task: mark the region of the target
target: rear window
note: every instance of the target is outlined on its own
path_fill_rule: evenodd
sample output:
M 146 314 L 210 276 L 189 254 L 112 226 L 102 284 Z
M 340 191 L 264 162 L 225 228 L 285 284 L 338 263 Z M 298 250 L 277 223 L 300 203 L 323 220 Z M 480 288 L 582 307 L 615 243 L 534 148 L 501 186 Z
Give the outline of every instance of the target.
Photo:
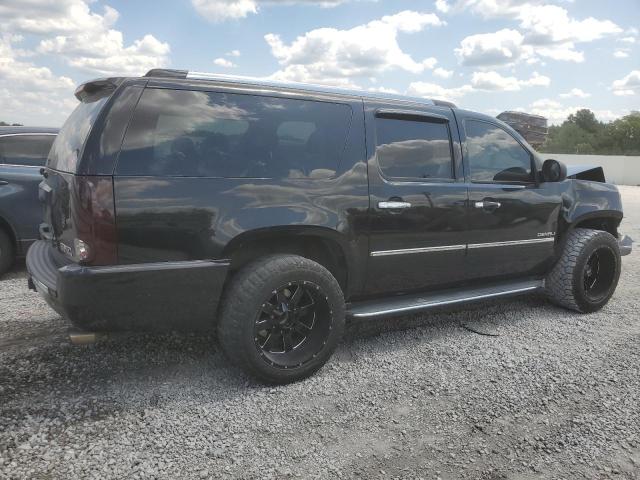
M 19 134 L 0 137 L 0 164 L 5 164 L 27 166 L 43 166 L 46 160 L 56 135 Z
M 146 89 L 138 104 L 125 138 L 116 171 L 119 175 L 164 176 L 288 178 L 315 178 L 332 176 L 337 169 L 344 147 L 351 121 L 351 109 L 350 105 L 292 99 L 212 92 L 160 89 Z
M 92 126 L 99 113 L 109 97 L 105 96 L 91 102 L 81 102 L 67 119 L 59 133 L 52 147 L 48 157 L 47 166 L 53 169 L 72 173 L 76 171 L 78 160 L 82 152 L 84 144 L 90 132 Z

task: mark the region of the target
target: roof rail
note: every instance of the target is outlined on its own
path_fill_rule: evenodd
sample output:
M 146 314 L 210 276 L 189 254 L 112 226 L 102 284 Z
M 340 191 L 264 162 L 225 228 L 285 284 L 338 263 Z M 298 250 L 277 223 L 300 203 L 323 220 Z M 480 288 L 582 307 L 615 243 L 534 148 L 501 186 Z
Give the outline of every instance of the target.
M 222 82 L 234 82 L 271 87 L 282 87 L 315 92 L 348 95 L 371 98 L 401 100 L 415 103 L 456 108 L 456 105 L 447 101 L 378 92 L 373 92 L 321 85 L 288 81 L 286 82 L 256 77 L 231 75 L 171 69 L 151 69 L 145 75 L 145 77 L 154 77 L 184 79 L 217 81 Z
M 188 71 L 184 70 L 168 69 L 162 69 L 158 68 L 156 69 L 151 69 L 143 76 L 148 77 L 158 77 L 179 78 L 187 78 Z

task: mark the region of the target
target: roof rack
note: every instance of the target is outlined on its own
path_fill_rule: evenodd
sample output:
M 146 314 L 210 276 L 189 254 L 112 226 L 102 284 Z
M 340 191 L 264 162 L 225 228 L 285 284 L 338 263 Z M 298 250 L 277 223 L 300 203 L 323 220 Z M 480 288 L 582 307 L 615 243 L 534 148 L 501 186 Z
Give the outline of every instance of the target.
M 266 78 L 209 73 L 183 70 L 167 69 L 151 69 L 143 76 L 148 77 L 152 77 L 215 81 L 220 82 L 228 82 L 239 83 L 269 87 L 284 88 L 288 88 L 314 92 L 356 96 L 368 98 L 401 100 L 409 102 L 453 108 L 457 106 L 449 101 L 431 99 L 378 92 L 371 92 L 359 90 L 290 81 L 279 81 Z

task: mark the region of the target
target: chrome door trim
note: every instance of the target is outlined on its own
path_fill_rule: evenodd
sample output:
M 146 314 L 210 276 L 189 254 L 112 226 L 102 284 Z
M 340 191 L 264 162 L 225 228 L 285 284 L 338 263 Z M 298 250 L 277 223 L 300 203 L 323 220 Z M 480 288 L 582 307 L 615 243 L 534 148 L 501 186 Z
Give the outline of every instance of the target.
M 468 244 L 468 248 L 471 249 L 493 247 L 508 246 L 512 246 L 533 244 L 551 242 L 555 241 L 555 237 L 548 237 L 544 238 L 540 238 L 520 240 L 513 241 L 493 242 L 470 244 Z
M 409 202 L 399 201 L 381 201 L 379 202 L 378 203 L 378 208 L 383 209 L 402 209 L 409 208 L 413 205 Z
M 462 250 L 468 248 L 470 249 L 485 248 L 507 246 L 516 246 L 552 242 L 556 241 L 554 237 L 547 237 L 543 238 L 527 239 L 521 240 L 483 243 L 450 245 L 402 249 L 375 251 L 370 252 L 370 257 L 423 253 L 446 251 Z
M 463 244 L 459 245 L 450 245 L 430 247 L 415 248 L 403 249 L 391 250 L 375 251 L 371 252 L 370 256 L 375 257 L 379 256 L 398 255 L 404 254 L 423 253 L 444 251 L 461 250 L 466 249 L 466 245 Z
M 44 133 L 16 133 L 0 134 L 0 138 L 16 136 L 56 136 L 59 134 L 53 133 L 46 133 L 42 132 Z
M 28 165 L 10 164 L 6 164 L 0 163 L 0 168 L 3 167 L 11 167 L 30 168 L 35 168 L 39 169 L 44 167 L 46 165 L 42 164 L 44 165 L 35 166 L 37 165 Z

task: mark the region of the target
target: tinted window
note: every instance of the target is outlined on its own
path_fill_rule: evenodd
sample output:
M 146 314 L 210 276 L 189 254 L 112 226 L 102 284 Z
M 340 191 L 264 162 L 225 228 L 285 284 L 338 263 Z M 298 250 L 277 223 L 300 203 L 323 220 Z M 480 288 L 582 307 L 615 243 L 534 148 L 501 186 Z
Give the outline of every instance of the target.
M 384 175 L 388 177 L 397 178 L 428 179 L 432 178 L 441 179 L 449 179 L 453 177 L 451 147 L 448 124 L 404 119 L 376 118 L 377 153 L 378 163 Z
M 351 108 L 347 105 L 248 95 L 161 89 L 145 89 L 129 126 L 117 166 L 117 173 L 121 175 L 296 178 L 329 176 L 335 173 L 343 150 L 351 119 Z
M 108 98 L 106 96 L 91 102 L 81 102 L 67 119 L 59 133 L 52 147 L 47 164 L 51 168 L 67 172 L 75 172 L 79 157 L 82 152 L 85 142 L 93 124 L 98 115 Z
M 0 164 L 6 164 L 36 166 L 42 166 L 44 165 L 50 149 L 55 137 L 54 135 L 13 135 L 0 138 Z
M 531 154 L 526 150 L 507 132 L 501 128 L 485 122 L 475 121 L 465 121 L 467 153 L 471 178 L 475 182 L 487 182 L 532 181 Z

